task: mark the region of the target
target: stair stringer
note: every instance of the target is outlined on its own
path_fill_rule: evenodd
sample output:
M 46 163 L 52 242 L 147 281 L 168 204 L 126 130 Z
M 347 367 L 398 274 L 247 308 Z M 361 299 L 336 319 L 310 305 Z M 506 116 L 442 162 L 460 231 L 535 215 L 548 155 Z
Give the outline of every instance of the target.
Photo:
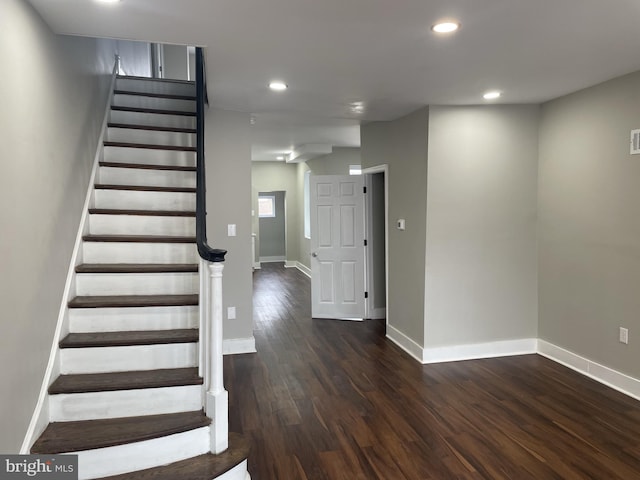
M 20 450 L 20 454 L 28 454 L 34 442 L 47 426 L 49 419 L 48 389 L 51 384 L 60 374 L 60 352 L 58 346 L 61 339 L 68 334 L 69 329 L 68 322 L 68 303 L 75 291 L 75 266 L 82 261 L 82 238 L 88 231 L 89 207 L 93 200 L 94 185 L 99 163 L 103 156 L 103 145 L 106 135 L 118 72 L 118 61 L 116 57 L 111 77 L 109 91 L 104 110 L 103 120 L 95 154 L 79 225 L 68 269 L 55 330 L 50 351 L 49 359 L 46 367 L 37 402 Z

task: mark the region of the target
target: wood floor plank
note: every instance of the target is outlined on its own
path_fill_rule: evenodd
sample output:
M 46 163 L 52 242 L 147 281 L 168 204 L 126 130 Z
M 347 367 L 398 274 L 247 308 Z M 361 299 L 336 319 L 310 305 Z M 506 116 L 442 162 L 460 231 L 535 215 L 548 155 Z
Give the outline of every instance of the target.
M 310 284 L 308 278 L 295 269 L 286 269 L 280 264 L 265 264 L 254 273 L 254 314 L 257 354 L 225 357 L 225 380 L 230 396 L 230 429 L 249 435 L 254 446 L 248 465 L 253 480 L 325 479 L 420 480 L 462 479 L 467 480 L 624 480 L 640 478 L 640 402 L 540 356 L 528 355 L 422 366 L 385 338 L 385 321 L 345 322 L 310 318 Z

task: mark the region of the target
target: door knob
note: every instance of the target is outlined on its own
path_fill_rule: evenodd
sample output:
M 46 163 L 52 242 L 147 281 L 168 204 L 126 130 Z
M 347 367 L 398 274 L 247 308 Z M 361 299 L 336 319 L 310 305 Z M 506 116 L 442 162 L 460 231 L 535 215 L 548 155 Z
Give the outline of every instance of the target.
M 312 252 L 311 255 L 312 257 L 316 258 L 318 256 L 317 252 Z

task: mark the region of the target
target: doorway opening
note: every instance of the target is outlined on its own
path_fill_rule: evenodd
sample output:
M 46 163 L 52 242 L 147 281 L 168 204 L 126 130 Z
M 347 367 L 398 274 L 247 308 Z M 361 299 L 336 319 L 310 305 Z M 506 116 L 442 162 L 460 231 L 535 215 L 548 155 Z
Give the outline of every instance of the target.
M 259 237 L 258 248 L 258 257 L 260 263 L 280 262 L 285 262 L 287 249 L 286 240 L 286 224 L 285 191 L 272 191 L 268 192 L 259 192 L 258 197 L 258 233 Z

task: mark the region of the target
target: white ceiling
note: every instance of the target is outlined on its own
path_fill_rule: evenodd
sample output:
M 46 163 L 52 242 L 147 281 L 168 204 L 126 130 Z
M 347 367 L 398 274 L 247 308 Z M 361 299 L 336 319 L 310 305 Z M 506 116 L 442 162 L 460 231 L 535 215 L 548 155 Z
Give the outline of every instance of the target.
M 56 33 L 207 46 L 209 93 L 215 107 L 250 112 L 255 116 L 253 153 L 256 159 L 275 159 L 276 154 L 305 143 L 331 143 L 337 146 L 358 146 L 360 121 L 391 120 L 428 104 L 483 104 L 482 93 L 490 88 L 504 91 L 499 103 L 538 103 L 640 69 L 640 0 L 173 0 L 124 0 L 113 7 L 90 0 L 29 0 Z M 434 22 L 445 17 L 458 19 L 463 25 L 458 33 L 447 36 L 437 36 L 429 29 Z M 289 91 L 274 94 L 266 87 L 269 81 L 277 78 L 289 83 Z M 351 113 L 349 103 L 363 101 L 367 107 L 363 115 Z

